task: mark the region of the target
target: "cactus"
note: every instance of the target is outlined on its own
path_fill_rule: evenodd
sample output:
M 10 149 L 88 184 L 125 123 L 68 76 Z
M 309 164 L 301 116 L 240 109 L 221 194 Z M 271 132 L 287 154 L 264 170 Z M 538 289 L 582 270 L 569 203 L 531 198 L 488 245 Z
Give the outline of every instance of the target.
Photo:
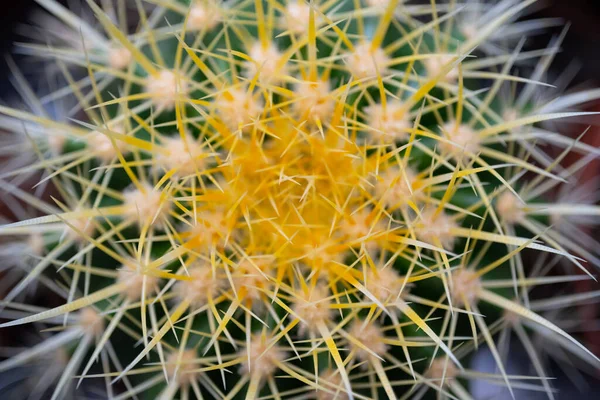
M 0 372 L 52 362 L 37 385 L 18 387 L 19 393 L 55 399 L 68 398 L 91 386 L 108 398 L 322 399 L 471 398 L 467 380 L 480 377 L 507 388 L 514 398 L 516 389 L 543 391 L 552 400 L 556 395 L 534 338 L 535 334 L 595 369 L 600 360 L 545 311 L 596 299 L 599 293 L 562 294 L 544 303 L 529 297 L 533 287 L 591 279 L 598 262 L 591 236 L 579 241 L 584 224 L 596 224 L 600 209 L 582 196 L 552 197 L 553 192 L 573 193 L 580 170 L 600 151 L 558 131 L 552 121 L 573 122 L 588 114 L 577 109 L 600 95 L 595 89 L 563 94 L 547 83 L 547 70 L 560 46 L 560 36 L 542 50 L 524 50 L 522 38 L 557 23 L 553 20 L 517 22 L 535 1 L 501 0 L 491 4 L 430 1 L 423 5 L 395 0 L 316 0 L 306 1 L 132 0 L 85 2 L 80 10 L 70 10 L 54 0 L 36 0 L 46 11 L 42 25 L 50 33 L 17 46 L 17 51 L 41 63 L 51 89 L 37 94 L 16 64 L 10 63 L 23 107 L 0 106 L 0 126 L 8 132 L 2 143 L 9 160 L 0 171 L 0 187 L 15 218 L 0 226 L 5 268 L 13 278 L 1 304 L 2 330 L 44 332 L 0 363 Z M 509 375 L 501 336 L 516 332 L 535 368 L 531 376 Z M 482 344 L 490 348 L 498 373 L 484 374 L 469 369 L 469 359 Z M 565 167 L 560 161 L 575 151 L 581 160 Z M 50 292 L 63 298 L 62 305 L 48 301 Z M 559 260 L 568 273 L 551 274 Z M 560 153 L 551 157 L 547 144 Z

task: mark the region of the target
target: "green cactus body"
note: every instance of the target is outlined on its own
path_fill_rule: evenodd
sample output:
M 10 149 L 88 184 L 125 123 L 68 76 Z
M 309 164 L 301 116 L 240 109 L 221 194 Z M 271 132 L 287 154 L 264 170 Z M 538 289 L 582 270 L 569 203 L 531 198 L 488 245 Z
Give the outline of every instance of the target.
M 531 377 L 509 376 L 497 339 L 499 330 L 514 330 L 523 341 L 540 332 L 566 351 L 598 367 L 599 360 L 560 326 L 541 316 L 544 307 L 529 299 L 532 287 L 588 279 L 587 275 L 546 276 L 552 260 L 561 259 L 580 272 L 591 270 L 582 259 L 596 263 L 593 249 L 579 244 L 572 233 L 550 225 L 562 218 L 599 216 L 598 206 L 555 201 L 547 194 L 575 176 L 585 163 L 563 168 L 558 161 L 573 150 L 593 159 L 599 151 L 544 126 L 547 122 L 580 117 L 573 108 L 600 95 L 592 90 L 542 103 L 534 95 L 558 44 L 541 51 L 527 51 L 510 35 L 512 24 L 532 1 L 468 2 L 463 10 L 454 2 L 416 4 L 400 1 L 193 1 L 157 0 L 86 2 L 85 9 L 94 13 L 92 22 L 52 0 L 37 0 L 61 26 L 80 40 L 20 47 L 20 51 L 43 58 L 65 84 L 45 97 L 50 104 L 68 97 L 75 104 L 64 119 L 51 118 L 24 79 L 17 81 L 30 109 L 0 107 L 1 125 L 20 141 L 19 152 L 39 160 L 0 171 L 0 188 L 28 206 L 26 216 L 0 227 L 0 235 L 13 237 L 23 256 L 33 256 L 2 304 L 3 328 L 34 323 L 58 331 L 0 364 L 0 372 L 26 365 L 56 350 L 64 368 L 38 390 L 56 398 L 68 398 L 80 383 L 97 382 L 109 398 L 323 399 L 422 398 L 470 398 L 467 381 L 478 375 L 469 369 L 469 358 L 481 344 L 490 347 L 499 373 L 482 376 L 509 389 L 542 390 L 552 399 L 555 394 L 536 352 L 528 353 L 536 368 Z M 28 306 L 29 288 L 37 282 L 64 297 L 64 304 L 53 308 Z M 50 200 L 22 189 L 18 177 L 32 177 L 58 192 Z M 539 66 L 527 77 L 513 74 L 520 63 L 535 60 Z M 557 162 L 537 142 L 545 140 L 561 149 Z M 486 24 L 467 26 L 468 15 L 478 15 Z M 504 95 L 518 85 L 518 94 Z

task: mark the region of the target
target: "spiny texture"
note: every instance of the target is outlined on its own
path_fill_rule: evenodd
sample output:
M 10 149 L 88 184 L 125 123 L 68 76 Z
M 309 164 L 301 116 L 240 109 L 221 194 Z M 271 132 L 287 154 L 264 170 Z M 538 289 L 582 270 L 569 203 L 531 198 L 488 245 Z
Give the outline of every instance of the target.
M 53 0 L 37 0 L 47 11 L 42 21 L 49 34 L 17 47 L 18 51 L 43 62 L 51 90 L 38 98 L 16 65 L 11 66 L 25 108 L 0 107 L 0 124 L 7 132 L 3 153 L 13 157 L 0 172 L 0 186 L 17 221 L 0 226 L 7 269 L 14 280 L 2 303 L 3 328 L 26 324 L 51 332 L 0 364 L 0 371 L 56 360 L 37 385 L 18 390 L 55 399 L 71 396 L 81 384 L 95 382 L 111 398 L 319 399 L 416 398 L 437 394 L 438 398 L 471 398 L 466 380 L 482 377 L 509 390 L 537 390 L 555 398 L 542 353 L 531 343 L 537 333 L 561 352 L 597 369 L 600 360 L 570 335 L 551 311 L 595 300 L 600 293 L 562 294 L 549 300 L 529 300 L 532 287 L 590 279 L 588 270 L 600 264 L 585 227 L 596 222 L 600 209 L 577 195 L 556 201 L 557 190 L 576 193 L 578 174 L 600 151 L 558 132 L 553 121 L 583 116 L 577 107 L 600 96 L 597 89 L 564 94 L 548 87 L 546 72 L 560 46 L 561 35 L 545 49 L 523 51 L 524 39 L 557 21 L 515 22 L 534 1 L 504 0 L 487 5 L 476 1 L 420 4 L 395 0 L 253 1 L 89 1 L 79 10 L 69 10 Z M 531 376 L 511 376 L 506 370 L 506 335 L 515 332 L 535 368 Z M 469 357 L 483 343 L 490 349 L 498 370 L 493 374 L 469 370 Z M 53 308 L 28 303 L 42 289 L 64 297 L 64 304 Z M 561 259 L 572 275 L 547 276 Z M 565 165 L 562 161 L 570 152 L 579 154 L 578 161 Z M 52 197 L 41 195 L 52 187 Z

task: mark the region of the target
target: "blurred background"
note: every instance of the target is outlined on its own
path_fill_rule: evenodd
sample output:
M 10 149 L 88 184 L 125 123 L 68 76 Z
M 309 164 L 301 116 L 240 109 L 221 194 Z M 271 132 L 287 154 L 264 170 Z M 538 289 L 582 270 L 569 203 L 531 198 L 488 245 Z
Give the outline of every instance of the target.
M 561 18 L 569 27 L 563 45 L 550 70 L 550 78 L 558 76 L 567 71 L 573 71 L 572 87 L 600 87 L 600 0 L 542 0 L 536 8 L 521 19 L 550 18 Z M 14 1 L 2 0 L 3 9 L 0 13 L 0 87 L 0 104 L 10 100 L 15 94 L 9 79 L 8 67 L 4 56 L 10 53 L 12 45 L 15 41 L 24 40 L 15 32 L 26 27 L 32 14 L 39 10 L 34 0 L 20 0 Z M 600 371 L 587 371 L 590 373 L 576 374 L 564 364 L 569 361 L 553 362 L 549 375 L 558 378 L 554 385 L 560 391 L 555 398 L 560 400 L 577 398 L 583 400 L 600 399 Z M 570 316 L 579 326 L 575 329 L 581 339 L 595 354 L 600 355 L 600 308 L 596 302 L 578 308 L 577 315 Z M 507 370 L 508 374 L 525 375 L 531 373 L 531 366 L 526 363 L 528 359 L 524 350 L 518 347 L 518 339 L 511 342 L 511 357 Z M 503 400 L 511 398 L 507 391 L 480 381 L 472 384 L 471 389 L 475 399 Z M 495 372 L 495 364 L 488 350 L 483 347 L 473 359 L 472 368 L 491 373 Z M 552 37 L 561 33 L 563 26 L 557 26 L 546 33 L 529 38 L 526 44 L 528 48 L 544 48 Z M 584 141 L 600 148 L 600 117 L 585 121 L 592 126 Z M 600 178 L 600 162 L 592 162 L 585 172 L 585 180 L 591 181 Z M 543 393 L 536 395 L 532 392 L 515 392 L 517 399 L 535 400 L 547 398 Z M 598 289 L 592 281 L 583 281 L 575 290 L 584 292 Z M 0 347 L 8 344 L 14 339 L 3 329 L 0 333 Z M 570 124 L 566 129 L 572 130 L 571 134 L 576 135 L 585 129 L 586 125 Z M 586 110 L 600 112 L 600 101 L 589 105 Z M 10 379 L 6 376 L 0 376 L 0 388 Z M 600 238 L 600 232 L 593 232 L 594 237 Z M 541 341 L 536 345 L 543 346 L 545 342 Z M 63 0 L 67 5 L 70 0 Z

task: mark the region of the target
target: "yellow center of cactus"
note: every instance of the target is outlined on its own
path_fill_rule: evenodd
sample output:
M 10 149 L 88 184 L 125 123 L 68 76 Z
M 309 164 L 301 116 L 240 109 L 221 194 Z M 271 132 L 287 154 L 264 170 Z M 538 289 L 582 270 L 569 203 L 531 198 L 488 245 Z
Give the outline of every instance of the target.
M 106 390 L 117 397 L 286 399 L 290 398 L 345 399 L 431 397 L 425 390 L 438 390 L 438 397 L 469 398 L 458 377 L 463 368 L 460 358 L 483 341 L 492 350 L 497 339 L 516 329 L 520 340 L 542 328 L 563 348 L 596 367 L 600 361 L 561 328 L 528 309 L 530 287 L 564 282 L 558 275 L 540 276 L 552 267 L 528 269 L 523 248 L 565 258 L 584 271 L 580 256 L 597 263 L 586 217 L 599 215 L 598 207 L 566 199 L 557 204 L 548 193 L 565 189 L 593 200 L 594 189 L 561 185 L 597 155 L 593 147 L 553 131 L 552 120 L 581 116 L 570 110 L 600 98 L 594 89 L 554 99 L 540 82 L 559 46 L 522 53 L 518 41 L 548 21 L 512 26 L 530 1 L 498 0 L 498 6 L 476 1 L 408 2 L 401 0 L 330 1 L 196 0 L 85 1 L 85 9 L 72 10 L 55 0 L 37 0 L 53 24 L 39 44 L 20 47 L 30 55 L 57 62 L 35 76 L 52 77 L 48 85 L 31 85 L 9 59 L 22 110 L 0 105 L 0 207 L 16 218 L 0 227 L 0 250 L 7 281 L 0 328 L 32 323 L 53 324 L 40 342 L 13 358 L 0 361 L 0 373 L 62 347 L 69 350 L 56 384 L 45 378 L 33 397 L 60 398 L 71 395 L 73 377 L 96 377 L 124 382 Z M 35 282 L 66 298 L 65 304 L 46 311 L 20 303 Z M 570 151 L 585 154 L 580 161 L 558 166 Z M 499 361 L 496 382 L 512 383 Z M 528 215 L 549 216 L 551 222 L 562 221 L 562 230 Z M 553 308 L 576 297 L 561 294 L 551 301 Z M 529 387 L 553 393 L 546 378 Z M 504 313 L 504 324 L 497 314 L 483 315 L 492 307 Z M 50 88 L 38 100 L 33 86 Z M 531 329 L 518 331 L 522 321 Z M 591 300 L 594 292 L 577 298 Z

